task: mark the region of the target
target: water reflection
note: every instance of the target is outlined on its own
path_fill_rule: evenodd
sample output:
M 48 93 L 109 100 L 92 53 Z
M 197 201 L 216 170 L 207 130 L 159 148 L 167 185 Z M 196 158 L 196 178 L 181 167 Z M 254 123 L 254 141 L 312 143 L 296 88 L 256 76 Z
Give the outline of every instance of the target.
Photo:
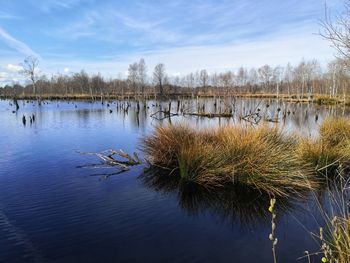
M 206 213 L 214 214 L 221 220 L 226 223 L 234 225 L 238 224 L 243 227 L 252 228 L 257 224 L 265 223 L 270 219 L 271 215 L 267 209 L 269 205 L 271 197 L 267 194 L 247 186 L 241 185 L 230 186 L 219 189 L 209 189 L 190 182 L 185 182 L 173 176 L 164 175 L 161 171 L 152 170 L 140 175 L 139 178 L 146 186 L 155 191 L 166 193 L 176 193 L 179 206 L 188 214 L 196 217 Z M 304 210 L 304 205 L 308 201 L 309 194 L 306 192 L 304 196 L 290 196 L 287 198 L 279 198 L 276 210 L 280 217 L 295 210 Z
M 45 122 L 44 118 L 60 117 L 61 118 L 70 118 L 75 116 L 76 120 L 86 125 L 91 114 L 96 118 L 107 119 L 111 119 L 107 116 L 117 116 L 117 118 L 131 124 L 134 129 L 139 129 L 145 132 L 148 128 L 161 123 L 173 123 L 181 121 L 185 121 L 194 125 L 204 127 L 215 125 L 232 125 L 238 123 L 245 123 L 250 124 L 243 117 L 252 114 L 257 114 L 261 120 L 259 123 L 268 123 L 272 126 L 277 126 L 291 132 L 297 132 L 303 135 L 312 136 L 317 135 L 318 125 L 328 116 L 348 116 L 350 113 L 350 107 L 340 107 L 335 105 L 329 106 L 322 106 L 310 103 L 294 103 L 269 99 L 211 98 L 202 98 L 198 99 L 188 99 L 161 101 L 111 101 L 102 103 L 100 102 L 84 102 L 50 101 L 44 102 L 40 105 L 35 102 L 30 102 L 22 101 L 20 110 L 12 115 L 20 122 L 24 124 L 23 117 L 26 118 L 27 124 L 31 115 L 35 114 L 41 122 Z M 188 114 L 196 113 L 219 114 L 217 113 L 229 112 L 233 115 L 229 118 L 222 117 L 210 118 L 199 116 L 193 116 Z M 14 106 L 8 101 L 2 101 L 0 110 L 12 112 Z M 156 113 L 160 111 L 168 111 L 175 115 L 163 119 L 164 115 L 156 115 Z M 151 118 L 154 114 L 160 118 Z
M 247 123 L 243 117 L 252 114 L 258 114 L 261 120 L 260 123 L 270 123 L 271 126 L 277 126 L 291 132 L 297 132 L 302 135 L 313 136 L 317 135 L 318 125 L 328 116 L 342 116 L 350 114 L 350 110 L 348 107 L 328 106 L 320 106 L 316 104 L 308 103 L 294 103 L 282 101 L 263 99 L 218 99 L 209 98 L 205 99 L 189 99 L 165 101 L 146 101 L 142 102 L 136 101 L 122 101 L 117 103 L 117 113 L 121 118 L 126 118 L 136 127 L 144 129 L 150 124 L 155 125 L 159 123 L 173 123 L 181 121 L 185 121 L 194 125 L 204 127 L 215 125 L 232 125 L 236 123 Z M 221 112 L 232 112 L 231 118 L 221 117 L 211 118 L 188 115 L 191 113 L 209 113 L 213 114 Z M 171 113 L 171 116 L 164 115 L 161 111 L 167 111 Z M 150 117 L 155 115 L 155 119 Z

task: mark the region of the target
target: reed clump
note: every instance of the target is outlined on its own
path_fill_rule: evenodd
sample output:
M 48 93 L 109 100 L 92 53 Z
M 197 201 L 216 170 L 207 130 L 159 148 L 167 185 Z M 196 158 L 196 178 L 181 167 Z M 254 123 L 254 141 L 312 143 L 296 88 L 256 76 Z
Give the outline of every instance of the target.
M 218 187 L 231 184 L 240 184 L 250 186 L 274 196 L 285 196 L 292 192 L 300 193 L 317 186 L 317 182 L 313 179 L 311 168 L 298 157 L 298 140 L 293 136 L 283 135 L 281 131 L 263 126 L 257 128 L 238 126 L 229 126 L 206 130 L 198 130 L 182 124 L 177 124 L 156 128 L 155 132 L 144 140 L 144 149 L 151 166 L 167 169 L 171 175 L 177 176 L 182 179 L 194 182 L 207 187 Z
M 334 171 L 340 167 L 344 168 L 348 167 L 350 163 L 350 121 L 344 118 L 336 118 L 327 118 L 321 125 L 319 129 L 319 137 L 316 139 L 301 139 L 299 146 L 300 155 L 303 160 L 313 166 L 318 171 L 325 171 L 327 172 Z

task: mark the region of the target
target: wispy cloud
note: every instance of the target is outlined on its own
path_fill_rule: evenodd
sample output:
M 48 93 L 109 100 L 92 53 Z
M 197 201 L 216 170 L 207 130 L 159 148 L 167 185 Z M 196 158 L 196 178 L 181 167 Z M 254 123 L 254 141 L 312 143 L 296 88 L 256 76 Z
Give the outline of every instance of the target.
M 29 56 L 30 55 L 38 57 L 40 56 L 32 50 L 29 46 L 19 40 L 16 39 L 7 32 L 2 28 L 0 26 L 0 40 L 2 40 L 7 46 L 23 55 Z
M 49 35 L 62 39 L 78 40 L 81 39 L 91 39 L 94 41 L 98 41 L 114 43 L 123 43 L 134 47 L 141 46 L 147 47 L 146 46 L 157 43 L 159 44 L 163 43 L 173 44 L 183 39 L 183 36 L 179 33 L 163 26 L 166 20 L 162 19 L 157 20 L 153 19 L 136 17 L 114 10 L 110 10 L 110 8 L 97 8 L 96 10 L 84 12 L 77 20 L 68 23 L 54 32 L 50 31 Z
M 91 59 L 82 60 L 78 58 L 72 60 L 60 59 L 55 56 L 55 60 L 45 65 L 53 71 L 58 68 L 62 72 L 65 67 L 69 67 L 72 72 L 79 71 L 83 69 L 91 73 L 102 72 L 105 76 L 116 77 L 119 72 L 123 73 L 129 64 L 134 61 L 138 61 L 142 56 L 146 61 L 150 74 L 156 64 L 160 62 L 165 63 L 167 71 L 170 75 L 182 75 L 205 68 L 210 72 L 217 72 L 229 70 L 237 70 L 240 66 L 251 67 L 259 67 L 267 63 L 273 66 L 283 66 L 289 62 L 296 64 L 300 62 L 302 58 L 307 59 L 312 59 L 316 58 L 324 65 L 332 58 L 333 52 L 329 47 L 327 42 L 321 40 L 317 35 L 309 34 L 302 32 L 295 32 L 292 34 L 274 35 L 262 40 L 247 41 L 243 43 L 236 43 L 212 45 L 196 45 L 141 52 L 134 52 L 119 56 L 117 58 L 112 56 L 97 60 Z
M 56 10 L 65 9 L 69 9 L 74 8 L 85 2 L 86 3 L 93 2 L 93 0 L 32 0 L 32 4 L 39 7 L 43 12 L 51 12 Z
M 151 50 L 155 48 L 174 47 L 184 47 L 190 45 L 201 45 L 226 43 L 234 41 L 238 42 L 247 39 L 257 39 L 262 36 L 281 29 L 286 30 L 312 23 L 318 27 L 318 20 L 323 14 L 323 5 L 316 0 L 306 0 L 302 4 L 297 0 L 279 1 L 275 0 L 247 1 L 240 0 L 234 1 L 225 0 L 217 1 L 210 0 L 198 1 L 191 1 L 177 0 L 152 4 L 148 2 L 130 1 L 125 6 L 102 2 L 92 8 L 80 10 L 79 16 L 75 16 L 73 21 L 69 20 L 57 30 L 50 30 L 51 36 L 74 41 L 82 39 L 88 44 L 87 40 L 91 40 L 94 44 L 98 41 L 105 43 L 122 43 L 124 48 L 139 48 Z
M 13 15 L 12 14 L 0 11 L 0 19 L 6 19 L 11 20 L 20 19 L 20 17 Z

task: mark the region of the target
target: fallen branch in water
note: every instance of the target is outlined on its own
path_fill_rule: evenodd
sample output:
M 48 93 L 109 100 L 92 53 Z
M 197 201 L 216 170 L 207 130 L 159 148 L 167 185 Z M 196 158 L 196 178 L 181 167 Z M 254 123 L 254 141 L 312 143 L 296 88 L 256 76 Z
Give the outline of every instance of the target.
M 194 116 L 210 118 L 214 118 L 218 117 L 225 118 L 230 118 L 233 116 L 232 113 L 191 113 L 183 112 L 182 115 L 185 116 Z M 177 113 L 172 113 L 168 111 L 158 111 L 154 113 L 149 116 L 155 119 L 160 120 L 161 120 L 181 115 Z M 163 114 L 163 117 L 159 117 L 158 118 L 157 113 L 158 115 Z
M 184 113 L 184 115 L 195 116 L 202 117 L 213 118 L 217 117 L 226 118 L 231 118 L 233 116 L 232 113 Z
M 268 122 L 279 123 L 279 119 L 277 118 L 265 118 L 265 121 Z
M 260 114 L 258 113 L 255 113 L 251 114 L 247 114 L 247 115 L 240 118 L 242 120 L 249 122 L 253 124 L 258 124 L 260 122 L 261 118 Z
M 130 154 L 126 153 L 122 150 L 114 150 L 110 149 L 112 150 L 108 150 L 97 153 L 91 152 L 79 152 L 78 150 L 78 153 L 86 155 L 94 155 L 99 157 L 102 161 L 102 163 L 98 164 L 91 164 L 79 166 L 77 167 L 82 168 L 106 168 L 113 167 L 117 166 L 119 168 L 123 171 L 128 171 L 130 166 L 134 166 L 137 165 L 142 164 L 142 162 L 138 156 L 136 152 L 134 152 L 132 157 Z M 114 156 L 118 156 L 124 159 L 125 160 L 119 160 Z
M 158 120 L 162 120 L 168 118 L 170 118 L 174 116 L 178 116 L 180 114 L 174 113 L 169 112 L 171 111 L 158 111 L 150 115 L 150 117 Z M 163 117 L 159 117 L 158 118 L 157 113 L 158 115 L 163 114 Z

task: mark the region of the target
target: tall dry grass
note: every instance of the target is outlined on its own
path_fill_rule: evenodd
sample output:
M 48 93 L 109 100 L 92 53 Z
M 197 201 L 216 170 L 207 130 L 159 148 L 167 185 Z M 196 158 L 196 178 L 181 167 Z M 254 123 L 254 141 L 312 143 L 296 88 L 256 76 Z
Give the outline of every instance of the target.
M 321 125 L 319 129 L 319 138 L 315 139 L 304 138 L 300 140 L 299 149 L 301 158 L 311 165 L 314 166 L 317 171 L 324 172 L 335 172 L 339 167 L 344 168 L 348 167 L 350 163 L 350 120 L 343 118 L 328 117 Z
M 265 127 L 254 128 L 250 127 L 234 126 L 221 127 L 209 130 L 198 130 L 182 124 L 155 128 L 155 132 L 144 140 L 144 150 L 151 165 L 168 169 L 171 174 L 207 187 L 218 187 L 230 184 L 241 184 L 250 186 L 274 196 L 285 196 L 291 193 L 298 193 L 317 186 L 317 183 L 312 175 L 312 169 L 298 157 L 297 139 L 293 136 L 284 135 L 276 129 Z

